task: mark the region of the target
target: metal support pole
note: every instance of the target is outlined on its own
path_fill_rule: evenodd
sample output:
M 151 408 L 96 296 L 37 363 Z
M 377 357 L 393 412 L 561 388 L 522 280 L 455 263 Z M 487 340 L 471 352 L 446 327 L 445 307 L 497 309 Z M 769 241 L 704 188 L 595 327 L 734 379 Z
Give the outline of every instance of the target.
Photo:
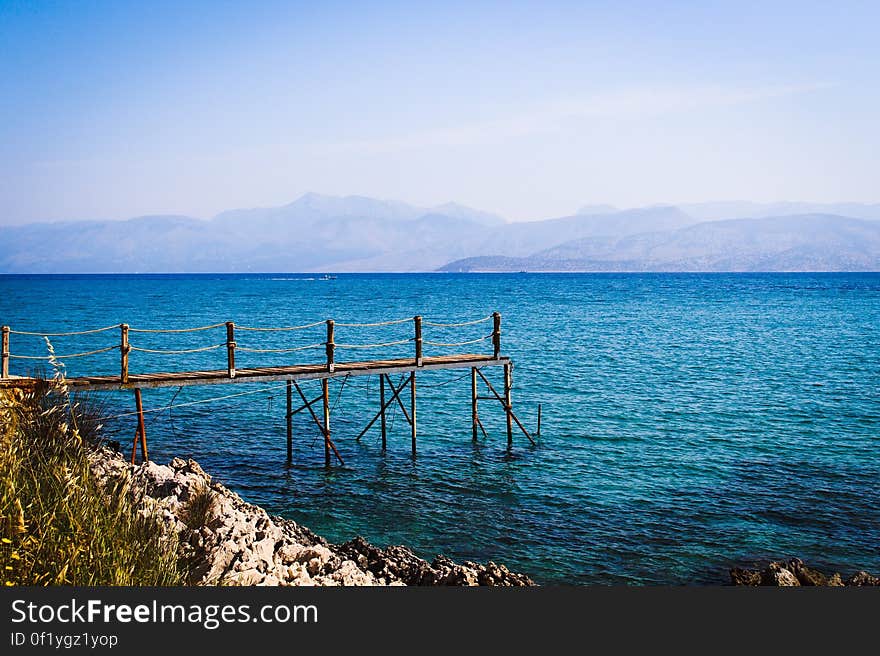
M 477 384 L 477 377 L 476 368 L 472 367 L 471 370 L 471 385 L 472 407 L 472 425 L 473 441 L 476 442 L 478 438 L 478 426 L 479 422 L 478 413 Z
M 414 457 L 416 454 L 416 441 L 417 433 L 416 410 L 416 376 L 415 372 L 412 372 L 410 377 L 411 397 L 411 430 L 412 452 Z
M 329 467 L 331 463 L 330 448 L 330 415 L 329 392 L 329 379 L 325 378 L 322 381 L 323 403 L 323 419 L 324 437 L 325 459 L 325 466 Z
M 380 374 L 379 378 L 380 382 L 380 397 L 381 419 L 382 450 L 385 451 L 387 446 L 387 430 L 385 408 L 385 384 L 384 377 Z
M 507 439 L 508 449 L 512 449 L 512 416 L 511 393 L 512 379 L 511 364 L 504 364 L 504 399 L 506 415 Z
M 293 436 L 292 423 L 293 418 L 292 401 L 292 381 L 288 380 L 286 384 L 286 413 L 287 445 L 287 463 L 292 464 L 292 440 Z
M 131 459 L 131 463 L 135 465 L 136 459 L 136 453 L 138 441 L 140 441 L 142 456 L 144 462 L 148 461 L 148 455 L 145 428 L 145 424 L 141 391 L 138 387 L 134 390 L 138 420 L 138 427 L 134 439 Z

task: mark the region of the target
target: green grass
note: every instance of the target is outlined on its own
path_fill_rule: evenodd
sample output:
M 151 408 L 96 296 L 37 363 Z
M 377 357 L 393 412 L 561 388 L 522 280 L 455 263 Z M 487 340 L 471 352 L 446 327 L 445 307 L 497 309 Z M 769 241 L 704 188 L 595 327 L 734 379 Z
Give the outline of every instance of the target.
M 101 487 L 88 466 L 88 451 L 99 438 L 100 424 L 93 408 L 82 399 L 70 400 L 61 375 L 42 383 L 33 391 L 6 391 L 0 397 L 0 579 L 6 585 L 182 585 L 187 578 L 177 558 L 177 541 L 163 536 L 159 519 L 138 513 L 138 503 L 125 480 L 106 488 Z

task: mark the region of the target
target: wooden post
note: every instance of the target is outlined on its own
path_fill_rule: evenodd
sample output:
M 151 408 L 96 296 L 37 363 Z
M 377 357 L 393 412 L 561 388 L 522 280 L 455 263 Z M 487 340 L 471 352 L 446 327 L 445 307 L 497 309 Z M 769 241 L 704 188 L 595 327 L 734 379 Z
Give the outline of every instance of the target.
M 234 334 L 234 322 L 228 321 L 226 325 L 227 338 L 226 342 L 227 348 L 227 370 L 229 378 L 234 378 L 236 374 L 235 361 L 235 348 L 236 346 Z
M 10 352 L 9 348 L 10 340 L 10 326 L 2 326 L 2 347 L 0 347 L 0 358 L 2 358 L 2 366 L 0 366 L 0 377 L 5 378 L 9 378 L 9 366 Z
M 127 384 L 129 380 L 129 355 L 131 348 L 129 342 L 129 325 L 124 323 L 120 325 L 121 337 L 120 348 L 121 368 L 121 372 L 120 376 L 122 384 Z
M 494 358 L 498 360 L 501 350 L 501 314 L 498 312 L 493 312 L 493 333 L 492 337 L 494 353 Z
M 286 413 L 287 445 L 287 463 L 292 464 L 292 436 L 293 438 L 292 425 L 293 414 L 292 405 L 292 381 L 287 379 L 286 386 Z
M 473 441 L 476 442 L 478 438 L 478 422 L 479 424 L 478 413 L 477 386 L 477 378 L 476 367 L 471 367 L 471 381 L 472 403 L 472 425 Z
M 507 430 L 507 442 L 509 451 L 512 447 L 512 414 L 511 395 L 512 379 L 511 364 L 504 364 L 504 394 Z
M 380 374 L 379 378 L 380 382 L 380 397 L 381 419 L 382 450 L 385 451 L 387 446 L 387 431 L 385 409 L 385 386 L 384 377 Z
M 327 329 L 326 352 L 327 360 L 327 366 L 328 372 L 332 373 L 334 370 L 334 353 L 335 349 L 334 336 L 334 322 L 331 318 L 326 321 Z M 328 462 L 329 464 L 329 457 Z
M 417 435 L 416 408 L 416 376 L 415 372 L 412 372 L 410 377 L 411 397 L 411 430 L 412 452 L 414 457 L 416 454 L 416 439 Z
M 423 363 L 422 349 L 423 345 L 422 336 L 422 316 L 414 316 L 415 340 L 415 360 L 416 366 L 421 367 Z
M 541 431 L 542 408 L 540 403 L 538 404 L 537 423 L 537 427 L 536 436 L 540 439 Z
M 144 462 L 148 461 L 148 455 L 145 428 L 144 414 L 143 410 L 141 390 L 136 387 L 134 391 L 135 397 L 138 421 L 138 427 L 134 439 L 131 460 L 131 464 L 135 464 L 136 460 L 136 453 L 138 441 L 140 441 L 142 456 Z
M 331 463 L 330 452 L 330 416 L 329 393 L 329 379 L 325 377 L 322 381 L 323 403 L 323 421 L 324 437 L 325 459 L 325 467 L 329 467 Z M 328 322 L 329 327 L 333 322 Z

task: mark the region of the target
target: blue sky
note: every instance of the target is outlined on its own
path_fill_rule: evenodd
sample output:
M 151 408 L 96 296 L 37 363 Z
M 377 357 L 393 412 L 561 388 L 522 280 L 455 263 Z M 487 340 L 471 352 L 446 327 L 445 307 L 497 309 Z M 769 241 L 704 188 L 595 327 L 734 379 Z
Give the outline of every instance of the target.
M 172 213 L 206 217 L 224 209 L 285 204 L 307 191 L 393 198 L 427 206 L 454 200 L 520 220 L 569 214 L 584 204 L 609 203 L 621 206 L 728 199 L 879 202 L 880 2 L 633 2 L 436 3 L 0 2 L 0 223 Z

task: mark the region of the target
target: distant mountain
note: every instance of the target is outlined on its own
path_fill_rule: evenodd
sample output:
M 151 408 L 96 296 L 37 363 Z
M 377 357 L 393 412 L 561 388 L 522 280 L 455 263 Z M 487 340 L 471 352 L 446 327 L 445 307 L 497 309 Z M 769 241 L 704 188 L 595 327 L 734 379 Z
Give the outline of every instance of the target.
M 759 203 L 740 201 L 725 201 L 687 204 L 679 204 L 678 207 L 688 214 L 702 221 L 712 221 L 739 218 L 763 218 L 777 216 L 813 214 L 829 214 L 869 220 L 880 220 L 880 204 L 846 203 L 822 203 L 788 202 Z
M 672 230 L 647 232 L 620 237 L 601 236 L 568 241 L 523 257 L 482 256 L 454 261 L 442 268 L 446 271 L 842 271 L 880 271 L 880 222 L 830 215 L 812 214 L 790 216 L 706 222 Z
M 0 228 L 0 273 L 230 272 L 462 271 L 569 271 L 855 270 L 880 269 L 880 222 L 816 212 L 801 215 L 704 221 L 675 205 L 621 210 L 596 205 L 570 217 L 508 224 L 501 217 L 453 203 L 428 208 L 359 196 L 339 197 L 309 194 L 281 207 L 230 210 L 207 221 L 184 216 L 145 216 L 122 221 L 84 221 L 36 224 Z M 712 208 L 702 207 L 702 212 L 735 211 L 731 204 Z M 857 205 L 852 208 L 870 215 L 872 206 Z

